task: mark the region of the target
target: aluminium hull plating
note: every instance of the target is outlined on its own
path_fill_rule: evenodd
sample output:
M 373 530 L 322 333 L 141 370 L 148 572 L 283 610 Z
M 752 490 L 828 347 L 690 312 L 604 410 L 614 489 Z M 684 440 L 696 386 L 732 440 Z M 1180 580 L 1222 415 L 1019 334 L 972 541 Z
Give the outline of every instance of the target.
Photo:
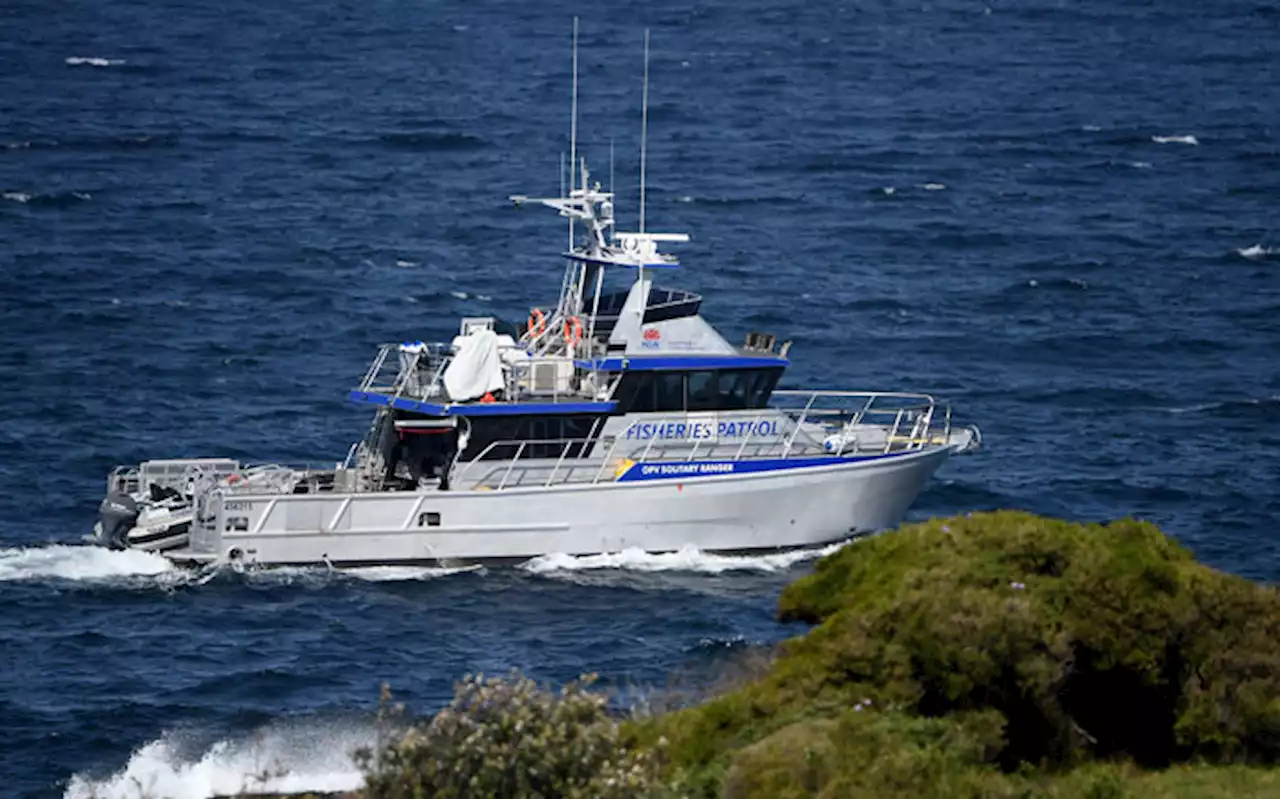
M 952 452 L 952 446 L 938 447 L 874 459 L 833 459 L 828 463 L 750 473 L 500 490 L 394 492 L 306 495 L 236 495 L 205 511 L 211 526 L 192 532 L 192 549 L 164 554 L 177 559 L 268 565 L 326 564 L 342 566 L 526 559 L 550 553 L 583 555 L 637 548 L 656 553 L 694 546 L 704 551 L 773 550 L 814 545 L 896 526 L 934 472 Z

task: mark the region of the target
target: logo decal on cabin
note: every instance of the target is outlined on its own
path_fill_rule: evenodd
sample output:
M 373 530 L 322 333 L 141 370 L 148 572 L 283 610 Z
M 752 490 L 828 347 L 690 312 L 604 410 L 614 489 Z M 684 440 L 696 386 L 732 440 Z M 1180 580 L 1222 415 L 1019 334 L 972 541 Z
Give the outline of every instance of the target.
M 658 349 L 661 345 L 661 331 L 655 327 L 643 328 L 641 346 L 648 349 Z

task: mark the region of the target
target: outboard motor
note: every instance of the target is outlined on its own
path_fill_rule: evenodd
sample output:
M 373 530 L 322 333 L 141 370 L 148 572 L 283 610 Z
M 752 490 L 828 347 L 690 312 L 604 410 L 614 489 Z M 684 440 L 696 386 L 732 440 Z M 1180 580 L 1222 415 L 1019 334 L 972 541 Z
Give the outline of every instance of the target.
M 99 534 L 100 543 L 112 550 L 122 550 L 128 548 L 127 534 L 136 524 L 139 514 L 136 501 L 127 494 L 112 492 L 100 503 L 99 516 L 100 529 Z

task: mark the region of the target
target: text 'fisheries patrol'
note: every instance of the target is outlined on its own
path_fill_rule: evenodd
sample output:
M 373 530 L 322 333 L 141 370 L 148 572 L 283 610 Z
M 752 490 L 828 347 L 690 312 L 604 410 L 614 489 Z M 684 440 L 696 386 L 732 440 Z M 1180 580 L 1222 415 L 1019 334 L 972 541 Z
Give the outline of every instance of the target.
M 778 420 L 709 421 L 691 421 L 682 422 L 669 422 L 637 423 L 626 429 L 625 438 L 643 440 L 654 439 L 705 440 L 715 438 L 738 438 L 752 436 L 778 436 Z

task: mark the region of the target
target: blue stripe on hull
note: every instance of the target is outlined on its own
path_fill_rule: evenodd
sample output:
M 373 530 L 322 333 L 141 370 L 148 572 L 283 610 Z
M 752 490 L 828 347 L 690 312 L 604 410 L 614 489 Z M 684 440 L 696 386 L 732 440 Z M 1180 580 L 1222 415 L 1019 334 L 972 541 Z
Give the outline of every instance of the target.
M 828 456 L 730 461 L 710 461 L 655 463 L 634 463 L 617 479 L 621 482 L 686 479 L 696 477 L 781 471 L 873 461 L 919 454 L 929 450 L 910 450 L 903 452 L 855 457 Z

